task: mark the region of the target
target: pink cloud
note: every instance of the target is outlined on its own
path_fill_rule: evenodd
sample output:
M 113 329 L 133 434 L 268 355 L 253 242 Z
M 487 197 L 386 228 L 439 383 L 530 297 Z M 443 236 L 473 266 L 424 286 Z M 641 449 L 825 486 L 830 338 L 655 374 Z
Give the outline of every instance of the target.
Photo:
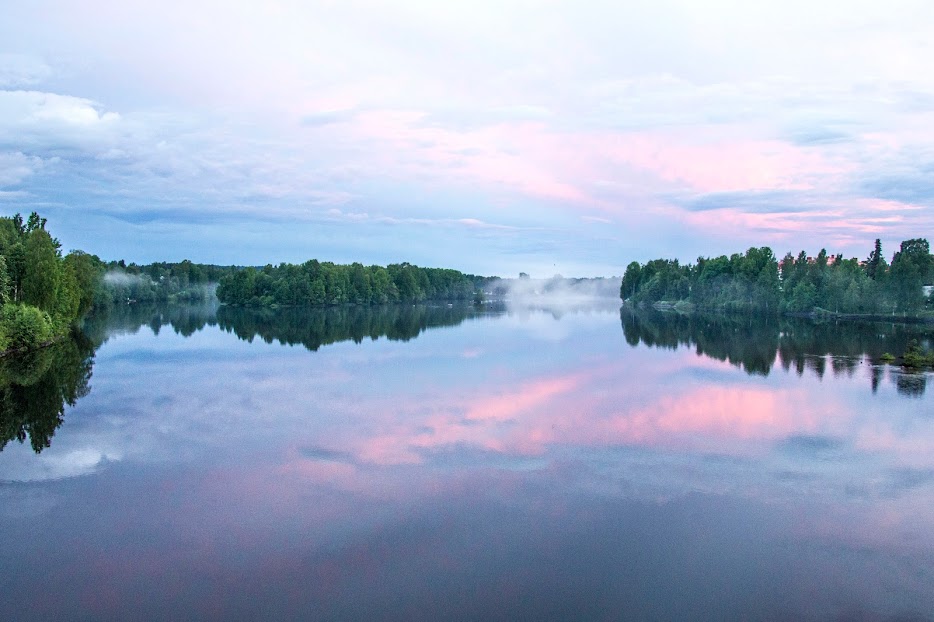
M 455 181 L 465 184 L 480 182 L 492 189 L 505 188 L 527 195 L 577 203 L 588 203 L 593 201 L 564 175 L 559 175 L 542 156 L 541 146 L 542 138 L 547 132 L 542 124 L 532 123 L 502 124 L 473 129 L 455 130 L 431 124 L 424 112 L 409 111 L 371 111 L 360 113 L 351 129 L 362 141 L 374 141 L 381 146 L 366 155 L 378 159 L 383 170 L 441 181 Z
M 834 160 L 813 149 L 798 147 L 783 141 L 746 138 L 724 128 L 710 129 L 701 127 L 675 133 L 666 131 L 641 132 L 612 137 L 613 145 L 605 150 L 615 161 L 647 172 L 682 189 L 703 193 L 766 190 L 808 190 L 814 188 L 817 181 L 825 188 L 838 182 L 854 168 L 849 164 Z
M 426 114 L 415 110 L 384 110 L 360 112 L 348 129 L 360 141 L 380 145 L 361 156 L 376 159 L 378 168 L 394 175 L 465 184 L 480 184 L 489 190 L 506 189 L 525 195 L 560 201 L 568 207 L 600 208 L 612 213 L 629 207 L 611 198 L 598 198 L 593 191 L 599 189 L 606 194 L 608 180 L 618 180 L 621 187 L 646 197 L 665 192 L 703 193 L 776 190 L 832 190 L 840 187 L 855 169 L 853 164 L 837 159 L 832 154 L 778 140 L 749 138 L 734 127 L 730 129 L 702 126 L 675 131 L 664 129 L 636 132 L 558 131 L 543 122 L 524 121 L 463 128 L 435 126 Z

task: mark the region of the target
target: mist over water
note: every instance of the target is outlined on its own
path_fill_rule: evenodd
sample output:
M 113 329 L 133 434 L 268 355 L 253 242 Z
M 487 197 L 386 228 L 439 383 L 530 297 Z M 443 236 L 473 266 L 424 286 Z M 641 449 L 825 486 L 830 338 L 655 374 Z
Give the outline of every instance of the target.
M 503 301 L 510 309 L 540 309 L 561 312 L 598 308 L 605 309 L 612 307 L 618 308 L 620 304 L 619 294 L 621 278 L 569 279 L 557 276 L 547 279 L 521 278 L 495 280 L 484 288 L 484 295 L 494 300 Z
M 103 277 L 104 290 L 97 293 L 97 297 L 105 299 L 98 303 L 115 307 L 171 303 L 179 303 L 217 305 L 218 301 L 216 297 L 217 283 L 211 282 L 190 282 L 188 275 L 175 276 L 162 274 L 156 279 L 148 274 L 134 274 L 119 270 L 110 270 Z M 113 315 L 123 315 L 119 311 Z
M 112 286 L 122 286 L 127 287 L 140 284 L 145 279 L 138 275 L 129 274 L 123 271 L 112 270 L 105 273 L 102 279 L 105 284 Z M 148 275 L 145 280 L 150 282 Z

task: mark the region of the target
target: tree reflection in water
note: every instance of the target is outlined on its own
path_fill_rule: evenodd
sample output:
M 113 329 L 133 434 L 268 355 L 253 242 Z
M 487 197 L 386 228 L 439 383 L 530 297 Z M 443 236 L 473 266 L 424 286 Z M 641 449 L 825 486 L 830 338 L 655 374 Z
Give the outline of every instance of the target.
M 167 327 L 182 336 L 190 336 L 211 325 L 246 341 L 260 340 L 302 346 L 312 351 L 332 343 L 370 339 L 411 340 L 430 328 L 455 326 L 469 319 L 491 314 L 491 308 L 479 309 L 469 305 L 395 305 L 380 307 L 345 306 L 320 309 L 292 308 L 270 309 L 247 309 L 206 305 L 124 305 L 86 318 L 82 331 L 55 345 L 26 354 L 0 358 L 0 451 L 12 440 L 28 441 L 36 453 L 50 446 L 52 437 L 62 424 L 66 405 L 73 405 L 89 392 L 95 350 L 113 335 L 135 333 L 145 326 L 157 335 Z M 876 364 L 884 352 L 903 353 L 911 339 L 931 342 L 933 329 L 924 326 L 854 322 L 838 323 L 754 316 L 689 315 L 623 308 L 619 311 L 625 339 L 631 345 L 670 349 L 691 348 L 701 355 L 732 364 L 752 375 L 769 376 L 777 361 L 785 371 L 802 375 L 807 371 L 822 379 L 827 374 L 853 376 L 861 365 L 870 365 L 869 379 L 874 393 L 887 375 L 900 394 L 920 398 L 926 390 L 927 373 L 909 373 L 897 367 Z M 496 307 L 492 313 L 506 312 L 505 307 Z
M 91 340 L 81 333 L 77 333 L 60 343 L 24 354 L 6 357 L 0 360 L 0 451 L 13 439 L 23 443 L 28 438 L 33 450 L 37 453 L 50 446 L 51 439 L 63 421 L 65 406 L 74 404 L 89 392 L 95 348 Z
M 853 376 L 861 365 L 869 365 L 872 391 L 876 392 L 886 373 L 900 394 L 913 397 L 923 396 L 928 375 L 924 372 L 908 372 L 898 367 L 878 364 L 883 353 L 900 353 L 906 350 L 911 339 L 931 341 L 934 337 L 934 329 L 925 325 L 867 322 L 827 322 L 769 316 L 684 314 L 622 307 L 620 314 L 625 341 L 634 347 L 642 344 L 649 347 L 670 349 L 691 348 L 698 354 L 735 365 L 750 374 L 766 376 L 773 370 L 776 360 L 787 373 L 792 369 L 800 376 L 809 371 L 821 380 L 829 369 L 834 376 Z
M 469 318 L 481 315 L 484 311 L 468 305 L 438 306 L 395 305 L 380 307 L 358 307 L 255 309 L 220 307 L 215 303 L 202 305 L 123 305 L 89 316 L 84 322 L 82 329 L 63 342 L 28 353 L 0 358 L 0 452 L 11 440 L 29 441 L 36 454 L 50 446 L 52 437 L 64 421 L 65 405 L 72 406 L 90 391 L 90 381 L 96 349 L 114 335 L 136 333 L 145 325 L 156 335 L 168 326 L 177 334 L 188 337 L 208 326 L 216 326 L 246 342 L 258 338 L 268 343 L 275 341 L 290 345 L 301 345 L 313 352 L 325 345 L 351 340 L 358 343 L 365 339 L 411 340 L 429 328 L 458 325 Z

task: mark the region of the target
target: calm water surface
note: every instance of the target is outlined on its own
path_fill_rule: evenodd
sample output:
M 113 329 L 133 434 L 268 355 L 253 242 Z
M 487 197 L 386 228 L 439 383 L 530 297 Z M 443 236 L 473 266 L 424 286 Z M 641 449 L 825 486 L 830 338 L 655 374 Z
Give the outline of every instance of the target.
M 608 308 L 554 311 L 442 307 L 259 312 L 214 307 L 130 308 L 90 322 L 83 337 L 25 360 L 4 361 L 0 381 L 0 509 L 0 617 L 16 620 L 183 619 L 672 619 L 819 620 L 934 619 L 934 377 L 874 363 L 884 351 L 901 352 L 911 337 L 931 341 L 930 330 L 900 326 L 683 318 Z

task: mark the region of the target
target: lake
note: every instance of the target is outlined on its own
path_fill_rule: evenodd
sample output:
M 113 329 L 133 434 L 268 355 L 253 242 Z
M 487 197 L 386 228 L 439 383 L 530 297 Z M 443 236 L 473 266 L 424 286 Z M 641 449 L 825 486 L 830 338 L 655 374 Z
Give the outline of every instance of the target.
M 258 311 L 208 306 L 125 307 L 89 320 L 81 337 L 29 357 L 1 362 L 0 582 L 5 620 L 192 619 L 463 619 L 840 620 L 931 619 L 934 604 L 934 373 L 913 374 L 876 362 L 883 352 L 902 353 L 912 337 L 931 343 L 931 328 L 889 324 L 839 324 L 631 312 L 616 305 L 554 309 L 441 306 Z

